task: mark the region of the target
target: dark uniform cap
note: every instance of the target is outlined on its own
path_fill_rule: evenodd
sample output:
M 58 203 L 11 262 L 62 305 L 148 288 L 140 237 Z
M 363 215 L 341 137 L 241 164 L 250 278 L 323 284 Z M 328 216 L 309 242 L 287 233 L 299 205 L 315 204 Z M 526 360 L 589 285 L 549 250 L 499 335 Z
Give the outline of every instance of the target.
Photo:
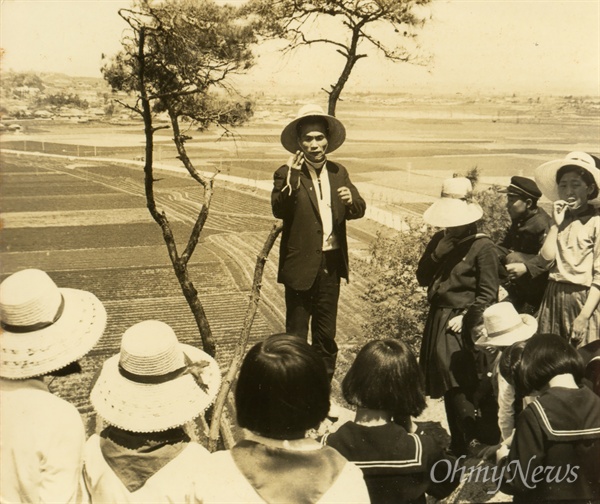
M 536 200 L 540 198 L 542 194 L 535 181 L 526 177 L 518 176 L 513 176 L 509 186 L 505 189 L 499 191 L 501 192 L 531 198 Z

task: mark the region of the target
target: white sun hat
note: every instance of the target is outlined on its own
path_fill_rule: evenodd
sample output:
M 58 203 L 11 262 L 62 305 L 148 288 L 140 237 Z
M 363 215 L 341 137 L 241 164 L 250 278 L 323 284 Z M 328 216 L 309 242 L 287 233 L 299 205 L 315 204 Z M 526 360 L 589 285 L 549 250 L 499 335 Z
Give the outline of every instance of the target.
M 8 379 L 24 379 L 48 374 L 78 360 L 90 351 L 102 335 L 106 325 L 106 310 L 96 296 L 86 291 L 58 287 L 46 272 L 36 269 L 25 269 L 10 275 L 0 285 L 0 322 L 2 329 L 0 337 L 0 377 Z
M 507 347 L 517 342 L 527 340 L 537 331 L 538 325 L 537 320 L 532 316 L 528 314 L 519 314 L 510 302 L 499 302 L 489 307 L 484 311 L 483 316 L 485 334 L 474 343 L 479 346 Z
M 120 353 L 110 358 L 104 363 L 91 391 L 90 400 L 97 413 L 109 424 L 133 432 L 158 432 L 182 425 L 194 419 L 211 405 L 220 387 L 221 375 L 217 362 L 205 352 L 192 346 L 180 343 L 171 327 L 161 321 L 149 320 L 134 325 L 123 334 Z
M 281 143 L 287 151 L 294 153 L 299 150 L 297 127 L 298 123 L 304 119 L 311 117 L 319 117 L 325 120 L 328 125 L 328 142 L 327 153 L 334 151 L 342 145 L 345 139 L 346 135 L 345 127 L 336 117 L 326 114 L 320 106 L 312 104 L 302 106 L 299 111 L 295 119 L 288 124 L 283 130 L 281 134 Z
M 481 219 L 483 215 L 483 210 L 477 203 L 470 200 L 473 189 L 469 179 L 462 177 L 456 177 L 444 180 L 441 192 L 441 198 L 430 206 L 424 213 L 423 218 L 426 223 L 432 226 L 445 228 L 461 226 L 475 222 Z
M 592 176 L 597 187 L 600 188 L 600 159 L 585 152 L 579 151 L 574 151 L 567 154 L 565 158 L 549 161 L 535 168 L 534 177 L 543 195 L 551 201 L 556 201 L 560 199 L 558 191 L 558 184 L 556 180 L 556 176 L 559 169 L 565 166 L 577 166 L 589 172 Z M 600 194 L 599 196 L 587 202 L 595 206 L 600 205 Z

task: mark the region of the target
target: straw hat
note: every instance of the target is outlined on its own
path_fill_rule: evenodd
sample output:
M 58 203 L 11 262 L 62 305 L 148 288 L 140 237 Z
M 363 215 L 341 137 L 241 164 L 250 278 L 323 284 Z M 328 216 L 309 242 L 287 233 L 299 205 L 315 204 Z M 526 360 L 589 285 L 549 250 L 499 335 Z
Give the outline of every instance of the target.
M 526 314 L 518 314 L 513 305 L 509 302 L 499 302 L 489 307 L 484 311 L 483 316 L 484 325 L 486 334 L 477 340 L 475 344 L 479 346 L 488 346 L 507 347 L 517 342 L 527 340 L 537 331 L 538 325 L 537 320 L 533 316 Z
M 551 201 L 556 201 L 560 199 L 556 177 L 558 170 L 565 166 L 577 166 L 589 172 L 592 176 L 597 187 L 600 188 L 600 159 L 587 153 L 579 151 L 573 151 L 566 155 L 564 159 L 553 160 L 545 163 L 537 167 L 534 173 L 535 179 L 544 196 Z M 587 203 L 595 205 L 600 205 L 600 195 Z
M 281 134 L 281 142 L 285 149 L 294 154 L 299 148 L 297 130 L 298 123 L 304 119 L 312 117 L 319 117 L 325 120 L 328 125 L 328 143 L 327 152 L 333 152 L 343 144 L 346 134 L 345 128 L 341 122 L 333 116 L 326 114 L 319 105 L 309 104 L 302 107 L 299 111 L 295 119 L 288 124 L 283 130 Z
M 447 228 L 460 226 L 472 223 L 482 218 L 483 214 L 482 208 L 476 203 L 468 200 L 472 192 L 472 185 L 469 179 L 461 177 L 457 177 L 444 180 L 441 193 L 441 199 L 432 204 L 425 212 L 423 216 L 426 223 L 433 226 Z
M 36 269 L 26 269 L 13 274 L 5 279 L 0 286 L 0 321 L 2 328 L 0 339 L 0 377 L 8 379 L 24 379 L 43 375 L 59 369 L 79 359 L 89 352 L 103 334 L 106 324 L 106 312 L 102 303 L 91 293 L 77 289 L 58 288 L 52 279 L 43 271 Z
M 179 343 L 173 329 L 162 321 L 149 320 L 134 325 L 123 334 L 120 353 L 108 359 L 104 364 L 92 388 L 90 400 L 97 413 L 111 425 L 133 432 L 158 432 L 182 425 L 194 419 L 211 405 L 220 387 L 221 373 L 215 360 L 205 352 L 189 345 Z

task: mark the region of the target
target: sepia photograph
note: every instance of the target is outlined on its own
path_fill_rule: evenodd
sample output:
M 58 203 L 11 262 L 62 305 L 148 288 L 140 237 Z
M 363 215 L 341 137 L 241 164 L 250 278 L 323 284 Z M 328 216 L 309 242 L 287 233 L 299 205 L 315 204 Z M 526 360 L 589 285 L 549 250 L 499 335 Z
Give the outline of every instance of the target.
M 0 5 L 0 503 L 410 504 L 600 502 L 600 0 L 1 0 Z

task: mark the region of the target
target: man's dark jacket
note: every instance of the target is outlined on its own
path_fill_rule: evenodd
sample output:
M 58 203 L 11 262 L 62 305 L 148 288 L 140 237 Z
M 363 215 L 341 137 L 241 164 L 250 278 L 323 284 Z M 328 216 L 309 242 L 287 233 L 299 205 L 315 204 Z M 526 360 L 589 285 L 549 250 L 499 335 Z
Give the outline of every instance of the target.
M 538 254 L 544 242 L 545 238 L 552 223 L 552 218 L 540 207 L 523 219 L 513 221 L 504 238 L 498 245 L 501 252 L 501 264 L 506 265 L 506 255 L 512 252 L 517 252 L 524 256 L 524 263 L 528 272 L 514 282 L 515 293 L 520 302 L 525 302 L 537 308 L 540 304 L 544 293 L 548 277 L 549 263 Z
M 274 173 L 274 186 L 271 197 L 273 215 L 283 220 L 283 229 L 280 250 L 278 281 L 295 290 L 307 290 L 312 286 L 321 263 L 323 239 L 323 229 L 317 199 L 319 189 L 314 187 L 307 167 L 305 163 L 300 170 L 291 170 L 290 187 L 286 187 L 288 171 L 287 165 L 282 166 Z M 346 234 L 346 220 L 362 218 L 367 206 L 355 186 L 351 183 L 346 167 L 328 160 L 323 170 L 327 170 L 331 191 L 331 201 L 333 221 L 333 230 L 339 242 L 343 260 L 340 276 L 347 279 L 349 270 L 348 250 Z M 338 194 L 338 187 L 348 187 L 352 195 L 352 204 L 347 206 L 343 203 Z

